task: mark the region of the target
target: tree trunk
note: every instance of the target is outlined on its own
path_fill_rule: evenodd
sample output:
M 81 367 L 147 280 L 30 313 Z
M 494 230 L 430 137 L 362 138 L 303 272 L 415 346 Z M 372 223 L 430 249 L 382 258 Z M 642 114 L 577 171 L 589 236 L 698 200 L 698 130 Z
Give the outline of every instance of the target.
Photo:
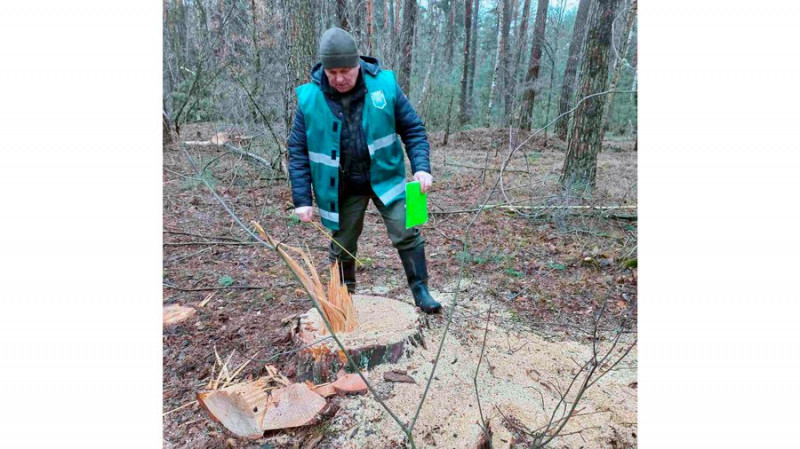
M 472 109 L 472 102 L 476 63 L 476 56 L 478 48 L 478 36 L 479 28 L 478 23 L 480 4 L 480 0 L 474 0 L 472 11 L 472 19 L 471 26 L 472 32 L 469 68 L 468 81 L 468 88 L 467 95 L 468 109 Z
M 632 35 L 632 31 L 637 8 L 637 0 L 633 0 L 629 8 L 624 36 L 624 42 L 616 60 L 612 78 L 609 90 L 616 91 L 622 67 L 626 64 L 626 58 Z M 605 109 L 603 116 L 603 123 L 601 129 L 604 134 L 609 125 L 615 95 L 612 91 L 608 96 Z
M 445 53 L 445 60 L 448 67 L 452 67 L 452 62 L 455 49 L 455 20 L 456 0 L 449 0 L 448 3 L 449 11 L 449 15 L 447 37 L 447 41 Z
M 585 30 L 588 13 L 592 0 L 580 0 L 574 25 L 572 39 L 570 45 L 567 63 L 564 74 L 559 105 L 559 116 L 567 112 L 570 108 L 570 102 L 572 93 L 575 89 L 576 73 L 585 36 Z M 570 116 L 563 116 L 556 124 L 556 134 L 563 140 L 567 140 L 568 125 L 570 120 Z
M 454 91 L 450 96 L 450 100 L 449 102 L 446 122 L 446 126 L 444 138 L 441 146 L 447 146 L 450 133 L 451 125 L 451 119 L 452 107 L 455 94 L 454 95 Z
M 411 77 L 413 57 L 413 39 L 415 34 L 417 6 L 416 0 L 406 0 L 403 13 L 403 26 L 401 38 L 402 46 L 400 68 L 398 75 L 400 88 L 408 95 L 410 95 L 411 85 Z
M 497 47 L 496 46 L 495 63 L 490 88 L 485 125 L 486 127 L 490 127 L 495 93 L 498 75 L 502 54 L 502 37 L 503 21 L 502 19 L 504 11 L 505 1 L 503 0 L 498 1 L 498 8 L 497 12 L 498 20 Z
M 286 5 L 287 10 L 291 10 L 292 14 L 288 14 L 289 24 L 289 30 L 287 42 L 288 46 L 288 58 L 289 92 L 293 92 L 294 88 L 308 81 L 310 69 L 313 63 L 317 38 L 314 34 L 313 29 L 311 0 L 297 0 Z M 287 103 L 285 122 L 286 130 L 291 129 L 296 98 L 290 94 Z
M 544 119 L 545 117 L 545 123 L 549 123 L 549 116 L 554 89 L 555 73 L 555 69 L 556 61 L 555 56 L 548 53 L 550 62 L 550 80 L 547 95 L 547 104 L 544 110 L 545 110 Z M 563 23 L 564 11 L 563 7 L 558 9 L 558 18 L 555 26 L 555 30 L 551 30 L 554 37 L 552 42 L 551 49 L 559 47 L 559 39 L 561 35 L 561 28 Z M 544 147 L 547 147 L 548 143 L 548 131 L 546 126 L 544 132 Z
M 347 5 L 347 0 L 336 0 L 336 14 L 339 27 L 350 32 L 351 28 L 348 20 Z
M 606 95 L 597 95 L 582 102 L 576 109 L 562 175 L 560 181 L 564 187 L 570 190 L 576 188 L 589 189 L 594 187 L 596 179 L 597 157 L 601 145 L 602 133 L 601 124 Z M 582 65 L 579 98 L 585 98 L 593 94 L 604 92 L 608 85 L 608 60 L 611 43 L 612 25 L 616 10 L 621 0 L 595 0 L 590 10 L 589 27 L 584 59 Z
M 373 55 L 373 48 L 374 6 L 374 0 L 367 0 L 366 7 L 366 38 L 367 42 L 366 49 L 366 55 Z
M 383 0 L 383 6 L 382 27 L 383 35 L 382 39 L 386 38 L 388 34 L 389 15 L 390 13 L 389 5 L 391 2 L 391 0 Z
M 162 110 L 162 144 L 166 145 L 172 143 L 173 141 L 171 134 L 170 123 L 166 112 Z
M 396 8 L 393 0 L 389 0 L 389 9 L 388 13 L 389 27 L 389 33 L 386 37 L 389 43 L 389 54 L 387 55 L 388 61 L 387 65 L 396 71 L 396 65 L 397 57 L 396 53 L 397 45 L 397 38 L 395 18 L 395 14 Z
M 255 0 L 251 0 L 252 29 L 251 38 L 254 55 L 253 72 L 251 90 L 251 94 L 253 98 L 258 98 L 261 86 L 261 79 L 260 77 L 262 68 L 261 51 L 261 47 L 258 42 L 258 24 L 263 22 L 259 20 L 257 13 Z M 250 112 L 253 122 L 258 121 L 259 115 L 255 107 L 251 106 L 250 108 Z
M 531 54 L 527 75 L 525 80 L 523 97 L 521 109 L 521 120 L 520 127 L 526 130 L 530 130 L 533 122 L 533 109 L 540 67 L 540 62 L 544 37 L 548 7 L 548 0 L 538 0 Z
M 465 0 L 465 13 L 464 17 L 465 33 L 463 68 L 461 83 L 460 112 L 460 116 L 459 120 L 462 125 L 468 122 L 470 114 L 468 96 L 469 98 L 467 83 L 468 85 L 469 67 L 469 59 L 471 43 L 472 0 Z
M 511 108 L 513 100 L 513 88 L 511 68 L 511 53 L 509 49 L 510 45 L 510 30 L 512 23 L 512 13 L 516 8 L 516 0 L 504 0 L 504 4 L 502 17 L 501 62 L 502 83 L 504 106 L 504 116 L 501 122 L 504 126 L 508 124 L 511 114 Z
M 400 27 L 401 23 L 400 18 L 401 4 L 401 0 L 395 0 L 398 2 L 395 4 L 394 15 L 394 23 L 393 46 L 393 69 L 398 70 L 400 63 L 401 55 L 401 40 Z
M 527 46 L 527 32 L 530 10 L 531 0 L 525 0 L 523 7 L 523 12 L 518 35 L 516 41 L 515 47 L 516 47 L 512 70 L 515 80 L 518 78 L 517 75 L 522 58 L 523 55 Z
M 434 33 L 432 43 L 430 60 L 423 83 L 422 88 L 416 107 L 417 111 L 422 106 L 426 96 L 429 94 L 430 86 L 430 81 L 436 57 L 436 52 L 439 34 L 439 26 L 436 24 L 435 15 L 432 21 L 434 25 Z

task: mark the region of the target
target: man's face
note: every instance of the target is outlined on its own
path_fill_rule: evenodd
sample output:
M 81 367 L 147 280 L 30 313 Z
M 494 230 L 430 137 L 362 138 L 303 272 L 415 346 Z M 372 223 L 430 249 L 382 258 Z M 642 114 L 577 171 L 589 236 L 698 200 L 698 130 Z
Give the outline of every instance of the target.
M 360 66 L 348 68 L 340 68 L 326 69 L 324 70 L 330 85 L 340 93 L 345 93 L 351 90 L 355 85 L 358 77 Z

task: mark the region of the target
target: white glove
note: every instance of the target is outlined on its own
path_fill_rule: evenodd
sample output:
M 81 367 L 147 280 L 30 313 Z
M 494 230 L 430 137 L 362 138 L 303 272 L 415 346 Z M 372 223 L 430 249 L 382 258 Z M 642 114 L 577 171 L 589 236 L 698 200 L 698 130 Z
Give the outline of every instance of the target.
M 433 179 L 432 175 L 426 172 L 422 171 L 417 171 L 413 176 L 415 180 L 420 182 L 420 189 L 422 193 L 425 193 L 430 187 L 432 185 Z
M 295 214 L 299 217 L 302 222 L 311 222 L 313 214 L 313 208 L 310 206 L 306 206 L 302 207 L 299 207 L 294 210 Z

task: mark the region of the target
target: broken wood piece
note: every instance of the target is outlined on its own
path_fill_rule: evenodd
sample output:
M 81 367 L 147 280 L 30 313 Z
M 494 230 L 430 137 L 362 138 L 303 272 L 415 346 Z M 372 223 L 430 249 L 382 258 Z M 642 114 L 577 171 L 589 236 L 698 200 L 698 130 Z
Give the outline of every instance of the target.
M 340 282 L 338 261 L 330 267 L 330 282 L 326 291 L 322 283 L 317 270 L 308 254 L 301 249 L 282 244 L 272 239 L 258 222 L 250 221 L 256 230 L 267 243 L 274 246 L 278 252 L 303 285 L 305 289 L 316 301 L 322 313 L 334 332 L 350 332 L 358 328 L 358 319 L 356 311 L 352 303 L 352 299 L 345 285 Z M 288 254 L 287 249 L 300 255 L 305 265 L 305 269 Z M 326 325 L 320 330 L 324 333 L 328 332 Z
M 312 388 L 313 391 L 323 397 L 326 398 L 337 394 L 335 389 L 331 383 L 325 383 L 327 384 L 318 385 Z
M 314 423 L 316 415 L 324 409 L 327 403 L 323 397 L 313 391 L 305 383 L 294 383 L 292 385 L 274 390 L 269 399 L 266 413 L 264 414 L 261 428 L 262 432 L 268 430 L 289 428 L 302 426 Z
M 180 323 L 193 316 L 197 311 L 193 308 L 174 304 L 163 307 L 163 326 L 168 326 Z
M 217 291 L 214 291 L 210 294 L 203 300 L 199 303 L 198 304 L 198 308 L 206 307 L 204 306 L 216 295 Z
M 362 378 L 356 373 L 350 373 L 342 376 L 334 382 L 331 385 L 336 392 L 341 395 L 350 394 L 362 394 L 366 393 L 368 389 L 366 384 Z
M 244 382 L 221 389 L 208 392 L 197 393 L 197 399 L 201 406 L 207 410 L 212 418 L 220 423 L 227 429 L 237 436 L 247 438 L 260 438 L 263 434 L 262 425 L 267 408 L 269 399 L 266 389 L 268 380 L 264 377 L 251 382 Z
M 392 370 L 394 371 L 384 372 L 384 380 L 393 382 L 408 383 L 416 383 L 414 379 L 410 376 L 406 374 L 405 370 Z

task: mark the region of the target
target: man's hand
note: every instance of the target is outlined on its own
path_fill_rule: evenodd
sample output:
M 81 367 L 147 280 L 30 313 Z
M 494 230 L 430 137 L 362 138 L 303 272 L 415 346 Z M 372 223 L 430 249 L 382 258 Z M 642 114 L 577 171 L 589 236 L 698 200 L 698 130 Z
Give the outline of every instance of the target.
M 423 194 L 429 189 L 432 184 L 433 180 L 432 175 L 426 172 L 418 171 L 413 176 L 415 180 L 420 182 L 420 189 Z
M 302 222 L 311 222 L 313 214 L 313 208 L 310 206 L 306 206 L 302 207 L 295 208 L 295 214 L 299 217 Z

